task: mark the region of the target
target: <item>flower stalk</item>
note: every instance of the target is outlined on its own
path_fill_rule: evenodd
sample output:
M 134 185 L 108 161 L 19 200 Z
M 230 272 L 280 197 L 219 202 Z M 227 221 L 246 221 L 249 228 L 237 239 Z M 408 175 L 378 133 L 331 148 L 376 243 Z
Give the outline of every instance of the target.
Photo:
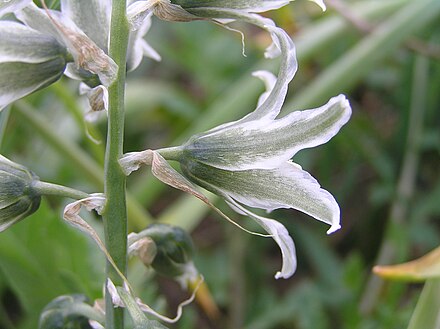
M 124 122 L 124 101 L 126 70 L 126 58 L 129 35 L 129 26 L 126 17 L 126 0 L 113 0 L 110 31 L 110 41 L 109 54 L 118 66 L 116 81 L 109 86 L 108 132 L 105 159 L 105 193 L 107 201 L 103 213 L 106 246 L 111 256 L 122 273 L 126 274 L 127 254 L 127 231 L 126 188 L 125 177 L 120 168 L 118 162 L 123 150 Z M 114 308 L 110 296 L 106 293 L 106 329 L 124 329 L 123 312 L 121 308 Z M 109 263 L 106 272 L 108 277 L 118 285 L 122 285 L 122 280 Z

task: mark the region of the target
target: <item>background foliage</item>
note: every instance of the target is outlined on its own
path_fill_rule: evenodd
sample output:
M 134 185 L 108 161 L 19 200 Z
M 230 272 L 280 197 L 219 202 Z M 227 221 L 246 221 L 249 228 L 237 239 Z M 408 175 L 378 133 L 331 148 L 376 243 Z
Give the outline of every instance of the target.
M 209 212 L 201 202 L 162 185 L 143 170 L 129 178 L 128 184 L 132 200 L 131 230 L 140 230 L 154 219 L 178 225 L 192 232 L 197 249 L 196 264 L 204 276 L 221 314 L 221 320 L 210 320 L 196 304 L 187 307 L 182 320 L 172 328 L 318 329 L 333 328 L 406 328 L 409 322 L 423 285 L 381 281 L 372 275 L 371 269 L 376 263 L 391 264 L 419 257 L 439 245 L 440 187 L 440 47 L 440 6 L 434 5 L 425 10 L 419 9 L 431 1 L 385 0 L 348 1 L 342 13 L 332 7 L 339 1 L 326 1 L 330 8 L 324 15 L 311 3 L 298 1 L 272 14 L 272 18 L 289 32 L 296 43 L 300 69 L 291 85 L 284 112 L 320 105 L 338 92 L 346 92 L 354 110 L 353 118 L 332 141 L 318 148 L 301 152 L 294 158 L 335 195 L 341 207 L 343 228 L 331 236 L 325 236 L 325 226 L 295 211 L 276 211 L 271 215 L 286 225 L 296 242 L 299 270 L 290 280 L 274 281 L 273 275 L 280 265 L 279 251 L 272 240 L 249 236 Z M 246 34 L 246 57 L 242 56 L 240 35 L 206 22 L 168 24 L 155 20 L 147 39 L 164 59 L 159 63 L 148 61 L 129 80 L 127 94 L 126 151 L 175 145 L 194 133 L 237 118 L 253 110 L 263 85 L 249 74 L 261 68 L 277 69 L 276 62 L 264 60 L 261 55 L 270 38 L 260 30 L 241 25 Z M 54 297 L 68 293 L 84 293 L 92 300 L 101 295 L 104 259 L 93 243 L 64 224 L 60 219 L 63 205 L 58 199 L 46 198 L 39 212 L 0 235 L 0 329 L 34 328 L 42 308 Z M 29 167 L 43 179 L 92 192 L 102 190 L 103 143 L 96 145 L 87 136 L 82 116 L 85 101 L 77 97 L 77 85 L 66 79 L 17 103 L 9 110 L 1 113 L 1 154 Z M 188 295 L 174 282 L 156 276 L 135 262 L 131 262 L 131 278 L 144 300 L 157 309 L 174 314 L 176 304 Z M 87 128 L 94 138 L 103 141 L 105 122 Z M 99 218 L 90 219 L 100 231 Z

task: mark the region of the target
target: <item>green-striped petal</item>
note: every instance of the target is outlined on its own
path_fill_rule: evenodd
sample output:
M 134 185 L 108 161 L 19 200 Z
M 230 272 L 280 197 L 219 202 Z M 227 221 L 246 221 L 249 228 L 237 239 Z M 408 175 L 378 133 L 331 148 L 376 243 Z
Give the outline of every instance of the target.
M 10 103 L 23 97 L 56 81 L 60 78 L 64 71 L 66 64 L 66 51 L 57 41 L 57 40 L 49 35 L 45 35 L 23 25 L 15 22 L 5 21 L 0 21 L 0 110 Z
M 278 167 L 282 163 L 292 158 L 299 150 L 313 147 L 325 143 L 331 139 L 349 119 L 351 114 L 351 108 L 345 96 L 341 95 L 333 98 L 325 105 L 319 108 L 303 111 L 296 111 L 278 120 L 263 119 L 250 121 L 239 121 L 191 138 L 184 146 L 184 153 L 183 157 L 215 167 L 228 170 L 241 170 L 263 168 L 269 169 Z
M 257 169 L 237 171 L 223 170 L 197 162 L 189 160 L 182 160 L 181 165 L 182 171 L 186 177 L 198 185 L 212 192 L 235 200 L 244 205 L 269 211 L 280 208 L 294 208 L 330 225 L 329 234 L 340 228 L 340 212 L 338 204 L 331 194 L 320 187 L 318 182 L 298 165 L 291 162 L 281 163 L 279 167 L 272 169 Z

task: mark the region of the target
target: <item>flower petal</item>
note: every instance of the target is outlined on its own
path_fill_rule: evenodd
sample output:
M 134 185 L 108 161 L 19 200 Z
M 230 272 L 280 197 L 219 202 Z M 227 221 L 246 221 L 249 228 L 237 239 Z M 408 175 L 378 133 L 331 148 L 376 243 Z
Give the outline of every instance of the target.
M 231 198 L 227 198 L 228 202 L 234 210 L 238 210 L 254 220 L 269 233 L 279 246 L 282 254 L 282 267 L 281 271 L 277 272 L 275 276 L 276 279 L 282 278 L 286 279 L 292 276 L 296 270 L 297 264 L 296 253 L 294 243 L 287 230 L 282 224 L 274 220 L 257 215 L 247 209 L 236 202 Z
M 237 122 L 222 129 L 215 129 L 191 138 L 184 146 L 184 156 L 218 168 L 229 170 L 265 169 L 276 168 L 279 164 L 292 158 L 299 150 L 313 147 L 325 143 L 331 139 L 349 119 L 351 114 L 351 108 L 345 96 L 341 95 L 333 98 L 324 106 L 311 110 L 293 112 L 279 120 L 271 120 L 263 119 L 252 121 Z
M 28 5 L 33 1 L 31 0 L 12 0 L 6 1 L 8 0 L 3 0 L 1 1 L 0 2 L 0 17 L 1 17 L 6 14 L 10 13 L 14 13 L 14 12 L 19 10 Z
M 147 17 L 143 22 L 139 28 L 135 30 L 130 32 L 129 39 L 127 58 L 127 71 L 130 72 L 136 69 L 140 64 L 144 55 L 156 61 L 161 61 L 161 57 L 143 38 L 147 33 L 151 25 L 151 18 Z
M 288 4 L 291 0 L 200 0 L 172 0 L 171 2 L 180 6 L 186 9 L 201 8 L 201 7 L 212 8 L 234 9 L 243 10 L 250 12 L 263 12 L 271 10 L 280 8 Z
M 260 95 L 258 102 L 258 107 L 266 101 L 266 100 L 270 95 L 276 83 L 277 79 L 275 75 L 268 71 L 262 70 L 258 71 L 256 71 L 252 73 L 253 76 L 258 78 L 264 82 L 266 90 L 263 94 Z
M 36 64 L 22 63 L 0 63 L 0 110 L 9 104 L 21 98 L 47 86 L 58 80 L 62 75 L 66 64 L 64 58 L 59 57 L 48 61 Z
M 63 39 L 59 32 L 54 26 L 51 21 L 48 15 L 45 11 L 41 9 L 33 3 L 25 7 L 21 10 L 15 13 L 15 16 L 29 27 L 40 32 L 44 34 L 50 35 L 56 38 L 60 44 L 64 44 Z M 61 15 L 59 11 L 52 10 L 47 10 L 53 18 Z
M 331 194 L 320 187 L 318 182 L 298 165 L 291 162 L 285 162 L 278 168 L 269 170 L 257 169 L 238 171 L 229 171 L 216 168 L 200 163 L 183 161 L 181 165 L 184 175 L 197 184 L 214 193 L 229 197 L 247 206 L 264 209 L 270 211 L 280 208 L 294 208 L 330 225 L 329 234 L 340 228 L 340 212 L 338 204 Z
M 0 21 L 0 63 L 11 62 L 40 63 L 65 54 L 64 48 L 53 37 L 37 32 L 37 31 L 17 22 L 7 21 Z
M 313 2 L 314 2 L 319 6 L 320 6 L 323 11 L 327 10 L 326 9 L 326 6 L 323 0 L 309 0 Z
M 71 19 L 89 38 L 95 42 L 98 47 L 102 49 L 106 53 L 108 53 L 108 44 L 111 10 L 111 0 L 89 0 L 85 1 L 69 0 L 61 0 L 61 9 L 62 13 Z
M 19 23 L 4 21 L 0 21 L 0 110 L 7 105 L 27 95 L 52 83 L 59 79 L 63 73 L 66 65 L 66 54 L 65 50 L 55 39 L 50 36 L 44 35 Z

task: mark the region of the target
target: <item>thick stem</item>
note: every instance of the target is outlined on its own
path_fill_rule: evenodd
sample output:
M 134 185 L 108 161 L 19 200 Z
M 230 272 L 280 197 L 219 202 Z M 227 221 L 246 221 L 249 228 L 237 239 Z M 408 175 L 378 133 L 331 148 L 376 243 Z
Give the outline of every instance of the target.
M 116 81 L 109 86 L 108 132 L 105 159 L 105 193 L 107 200 L 103 215 L 105 231 L 105 242 L 108 251 L 122 273 L 126 274 L 127 254 L 127 219 L 125 177 L 119 165 L 118 160 L 122 155 L 123 151 L 124 125 L 124 102 L 126 67 L 126 58 L 129 29 L 126 13 L 126 0 L 112 0 L 112 10 L 109 54 L 119 67 Z M 110 294 L 106 293 L 106 329 L 124 329 L 123 308 L 113 308 Z M 107 275 L 118 287 L 123 284 L 122 280 L 111 265 L 107 263 Z

